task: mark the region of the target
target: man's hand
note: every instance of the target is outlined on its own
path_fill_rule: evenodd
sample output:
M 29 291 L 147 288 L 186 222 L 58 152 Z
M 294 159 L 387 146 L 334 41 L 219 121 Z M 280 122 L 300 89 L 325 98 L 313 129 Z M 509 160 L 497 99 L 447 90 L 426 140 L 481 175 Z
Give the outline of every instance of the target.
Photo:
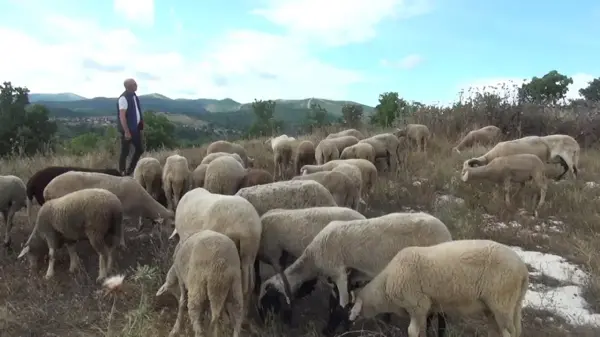
M 126 140 L 130 140 L 132 138 L 131 134 L 129 130 L 125 130 L 124 133 L 124 137 Z

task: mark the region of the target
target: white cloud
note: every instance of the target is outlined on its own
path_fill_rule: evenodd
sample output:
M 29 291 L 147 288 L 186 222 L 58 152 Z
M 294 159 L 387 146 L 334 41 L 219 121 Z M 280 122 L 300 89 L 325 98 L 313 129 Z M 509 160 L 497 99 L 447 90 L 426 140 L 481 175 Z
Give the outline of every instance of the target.
M 137 78 L 140 94 L 158 92 L 171 97 L 199 97 L 222 98 L 229 97 L 247 103 L 253 99 L 323 97 L 335 99 L 348 99 L 347 91 L 350 84 L 365 80 L 360 73 L 342 69 L 323 63 L 311 55 L 303 42 L 287 36 L 280 36 L 252 31 L 231 31 L 221 36 L 216 36 L 213 42 L 203 48 L 206 52 L 199 55 L 183 55 L 176 52 L 166 53 L 153 53 L 154 45 L 146 45 L 127 29 L 106 30 L 85 18 L 77 20 L 54 16 L 43 20 L 46 31 L 61 42 L 52 44 L 14 29 L 0 27 L 0 34 L 6 43 L 21 46 L 10 53 L 0 53 L 0 73 L 4 80 L 10 80 L 16 85 L 26 86 L 33 92 L 73 92 L 87 97 L 104 96 L 114 97 L 122 91 L 122 81 L 129 76 Z M 117 36 L 122 40 L 119 44 L 113 44 Z
M 267 6 L 253 11 L 254 14 L 263 16 L 274 23 L 285 28 L 292 34 L 319 41 L 325 44 L 335 46 L 366 41 L 376 35 L 376 25 L 386 18 L 405 18 L 426 13 L 431 9 L 431 0 L 355 0 L 351 1 L 339 0 L 322 1 L 318 0 L 266 0 Z
M 392 61 L 385 59 L 381 60 L 381 65 L 388 67 L 406 69 L 412 69 L 416 67 L 421 64 L 424 60 L 421 55 L 415 54 L 410 54 L 401 59 L 397 61 Z
M 116 13 L 120 15 L 127 20 L 140 25 L 147 26 L 152 26 L 154 22 L 154 0 L 114 0 L 113 6 Z

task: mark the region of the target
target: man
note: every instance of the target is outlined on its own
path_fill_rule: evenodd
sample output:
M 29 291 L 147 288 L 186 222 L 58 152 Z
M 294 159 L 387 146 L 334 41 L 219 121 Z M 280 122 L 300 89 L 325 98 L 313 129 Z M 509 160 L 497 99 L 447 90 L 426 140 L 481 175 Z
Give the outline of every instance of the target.
M 134 79 L 130 78 L 124 81 L 125 90 L 119 97 L 117 105 L 118 110 L 117 123 L 117 127 L 121 135 L 121 152 L 119 162 L 119 170 L 122 175 L 131 175 L 139 159 L 144 151 L 141 136 L 141 132 L 143 129 L 143 117 L 139 100 L 135 93 L 137 90 L 137 84 Z M 134 152 L 128 169 L 126 171 L 126 161 L 132 144 L 134 147 Z

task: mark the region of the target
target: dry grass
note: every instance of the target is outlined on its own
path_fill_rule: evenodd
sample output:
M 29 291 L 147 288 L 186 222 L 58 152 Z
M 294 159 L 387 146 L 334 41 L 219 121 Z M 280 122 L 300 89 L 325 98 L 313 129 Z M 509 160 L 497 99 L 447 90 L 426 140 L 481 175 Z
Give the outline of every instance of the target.
M 382 176 L 371 199 L 367 216 L 377 216 L 385 213 L 410 209 L 427 211 L 442 219 L 451 230 L 455 238 L 488 238 L 504 243 L 559 254 L 578 264 L 593 276 L 584 292 L 592 310 L 600 313 L 600 218 L 597 213 L 599 189 L 586 187 L 586 181 L 600 181 L 600 149 L 583 150 L 580 165 L 581 178 L 575 182 L 571 179 L 550 186 L 546 205 L 541 212 L 541 219 L 536 220 L 516 209 L 505 210 L 500 193 L 492 193 L 496 187 L 487 184 L 467 185 L 460 181 L 458 172 L 464 159 L 486 151 L 481 148 L 454 156 L 450 150 L 454 143 L 438 136 L 431 144 L 428 154 L 406 153 L 396 177 Z M 128 248 L 117 260 L 118 271 L 125 271 L 127 287 L 121 296 L 103 298 L 94 280 L 97 269 L 97 257 L 86 242 L 79 243 L 79 250 L 86 269 L 75 277 L 68 275 L 66 250 L 60 253 L 56 279 L 46 282 L 39 271 L 31 275 L 25 262 L 15 260 L 18 251 L 0 251 L 0 336 L 124 336 L 166 336 L 174 323 L 176 308 L 175 299 L 169 296 L 154 297 L 168 269 L 174 244 L 159 236 L 127 232 Z M 244 336 L 318 336 L 326 317 L 326 297 L 320 288 L 320 294 L 313 294 L 299 303 L 294 328 L 285 328 L 277 324 L 260 327 L 252 318 L 245 328 Z M 116 166 L 117 156 L 95 152 L 82 157 L 38 157 L 0 162 L 0 174 L 15 174 L 26 180 L 36 171 L 48 165 L 72 165 L 94 167 Z M 600 328 L 572 327 L 558 317 L 548 312 L 525 310 L 523 337 L 582 336 L 600 336 Z M 398 320 L 391 326 L 371 322 L 355 325 L 359 336 L 405 336 L 406 322 Z M 478 320 L 450 321 L 452 330 L 448 336 L 486 336 L 486 326 Z M 273 172 L 272 155 L 260 139 L 243 142 L 260 167 Z M 29 233 L 25 212 L 21 210 L 15 218 L 14 246 L 19 248 Z M 538 235 L 536 228 L 551 216 L 564 222 L 564 233 L 548 231 Z M 522 227 L 488 231 L 484 225 L 491 221 L 487 213 L 502 222 L 518 221 Z M 194 167 L 203 159 L 204 147 L 178 150 Z M 522 192 L 525 198 L 516 198 L 513 203 L 519 207 L 524 200 L 530 215 L 533 204 L 529 197 L 533 191 L 527 187 Z M 441 195 L 450 195 L 464 199 L 464 205 L 445 204 Z M 148 153 L 162 161 L 174 151 Z M 316 141 L 321 135 L 308 136 Z

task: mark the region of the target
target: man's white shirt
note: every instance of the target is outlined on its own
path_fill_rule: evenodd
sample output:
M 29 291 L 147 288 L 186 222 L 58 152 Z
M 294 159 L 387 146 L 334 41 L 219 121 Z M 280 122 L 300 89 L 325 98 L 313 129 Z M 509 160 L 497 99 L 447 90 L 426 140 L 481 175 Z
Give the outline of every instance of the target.
M 123 96 L 120 96 L 118 100 L 118 104 L 119 110 L 126 110 L 128 107 L 127 99 Z M 139 124 L 140 120 L 140 113 L 139 108 L 137 104 L 137 102 L 135 98 L 133 98 L 133 101 L 135 106 L 136 112 L 137 124 Z

